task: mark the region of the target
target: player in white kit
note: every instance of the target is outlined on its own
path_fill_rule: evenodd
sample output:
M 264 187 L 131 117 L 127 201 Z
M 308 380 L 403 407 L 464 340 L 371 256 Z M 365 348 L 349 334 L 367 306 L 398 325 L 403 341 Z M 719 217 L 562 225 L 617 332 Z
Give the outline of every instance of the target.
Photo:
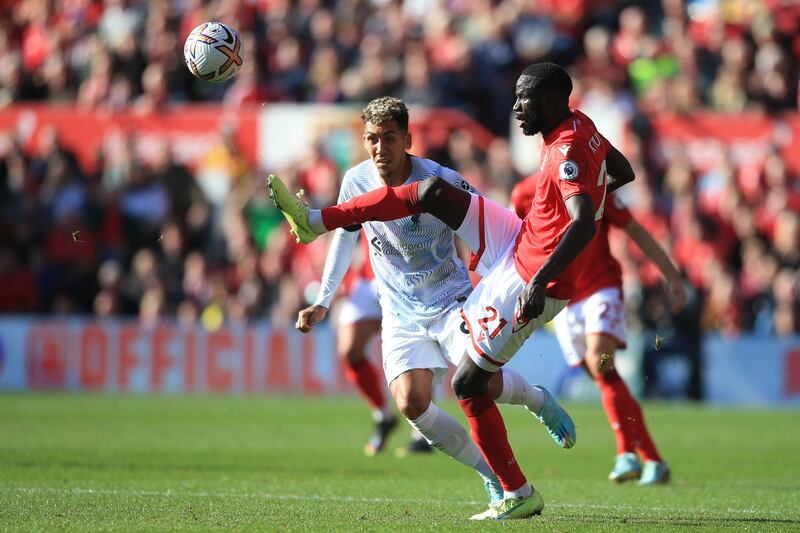
M 460 312 L 461 306 L 472 290 L 466 267 L 457 255 L 454 244 L 454 230 L 427 212 L 389 222 L 364 222 L 363 228 L 370 245 L 370 257 L 378 285 L 382 311 L 382 348 L 384 372 L 392 395 L 400 411 L 414 428 L 433 446 L 473 469 L 482 477 L 490 500 L 497 502 L 503 499 L 502 487 L 476 445 L 457 421 L 431 401 L 433 383 L 443 380 L 450 363 L 457 366 L 465 352 L 469 336 Z M 339 196 L 339 203 L 367 192 L 438 177 L 461 189 L 474 192 L 458 173 L 433 161 L 409 155 L 411 137 L 408 131 L 408 112 L 402 100 L 383 96 L 370 102 L 361 114 L 364 127 L 363 141 L 370 158 L 352 168 L 345 174 Z M 495 374 L 489 384 L 489 391 L 497 402 L 523 405 L 544 424 L 553 439 L 562 447 L 570 447 L 574 441 L 563 440 L 563 435 L 575 433 L 573 421 L 544 388 L 530 385 L 516 372 L 504 369 Z M 336 229 L 324 273 L 331 280 L 341 280 L 351 261 L 360 226 Z M 299 316 L 297 328 L 308 332 L 324 313 L 310 313 Z M 271 177 L 270 186 L 272 196 L 284 198 L 289 194 L 281 182 Z

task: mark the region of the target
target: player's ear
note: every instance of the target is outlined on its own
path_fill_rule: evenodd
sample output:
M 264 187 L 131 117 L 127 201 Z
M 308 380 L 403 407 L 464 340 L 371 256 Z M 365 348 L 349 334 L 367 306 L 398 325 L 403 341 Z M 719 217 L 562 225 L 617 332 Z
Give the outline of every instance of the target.
M 410 150 L 412 143 L 412 139 L 411 134 L 410 132 L 406 132 L 405 139 L 405 148 L 406 150 Z

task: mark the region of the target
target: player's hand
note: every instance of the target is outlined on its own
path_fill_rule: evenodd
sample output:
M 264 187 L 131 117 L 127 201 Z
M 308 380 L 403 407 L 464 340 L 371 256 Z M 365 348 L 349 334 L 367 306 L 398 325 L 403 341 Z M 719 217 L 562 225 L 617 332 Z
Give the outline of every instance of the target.
M 313 305 L 301 310 L 298 314 L 298 318 L 296 324 L 296 329 L 304 333 L 308 332 L 319 322 L 324 319 L 327 313 L 328 309 L 322 306 L 317 305 Z
M 683 281 L 678 275 L 667 280 L 667 288 L 669 305 L 673 314 L 675 314 L 681 311 L 685 305 L 686 301 L 686 293 Z
M 515 312 L 517 318 L 523 317 L 529 320 L 536 318 L 543 313 L 545 305 L 545 290 L 546 284 L 543 284 L 534 278 L 527 284 L 518 297 Z

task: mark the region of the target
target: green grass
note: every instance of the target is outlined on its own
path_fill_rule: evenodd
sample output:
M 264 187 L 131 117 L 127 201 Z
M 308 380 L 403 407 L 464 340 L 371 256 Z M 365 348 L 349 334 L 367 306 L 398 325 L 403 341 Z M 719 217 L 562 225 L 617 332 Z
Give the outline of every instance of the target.
M 192 529 L 292 531 L 427 531 L 539 529 L 551 531 L 622 530 L 800 530 L 800 426 L 796 412 L 723 410 L 677 405 L 645 405 L 651 430 L 673 469 L 673 483 L 666 487 L 641 488 L 630 484 L 616 486 L 606 481 L 614 451 L 613 438 L 599 406 L 571 406 L 578 429 L 578 444 L 570 451 L 558 449 L 534 419 L 520 409 L 503 408 L 510 436 L 523 470 L 544 496 L 547 506 L 542 517 L 514 523 L 471 523 L 465 518 L 484 507 L 484 496 L 478 476 L 440 453 L 397 460 L 391 451 L 407 442 L 407 428 L 397 431 L 387 453 L 370 460 L 360 452 L 370 428 L 368 411 L 358 400 L 346 398 L 154 397 L 35 394 L 0 396 L 0 530 L 155 530 Z M 445 406 L 463 420 L 453 403 Z

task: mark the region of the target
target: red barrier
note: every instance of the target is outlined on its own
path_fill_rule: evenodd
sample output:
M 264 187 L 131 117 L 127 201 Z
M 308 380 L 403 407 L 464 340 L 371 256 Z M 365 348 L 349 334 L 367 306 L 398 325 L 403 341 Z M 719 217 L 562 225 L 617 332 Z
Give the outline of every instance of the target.
M 675 149 L 686 152 L 691 162 L 697 167 L 704 170 L 715 164 L 720 152 L 720 144 L 724 145 L 737 165 L 748 165 L 759 164 L 772 146 L 777 146 L 788 167 L 796 171 L 800 171 L 800 152 L 794 148 L 800 139 L 800 118 L 794 114 L 773 118 L 753 113 L 730 115 L 710 113 L 698 113 L 691 116 L 675 115 L 662 115 L 653 119 L 653 125 L 657 136 L 669 155 L 670 150 Z
M 75 152 L 83 168 L 89 172 L 95 171 L 98 152 L 103 149 L 113 153 L 118 150 L 128 134 L 133 133 L 137 152 L 147 161 L 165 144 L 171 147 L 177 160 L 193 166 L 219 142 L 221 129 L 234 128 L 238 148 L 252 166 L 257 162 L 257 131 L 258 107 L 243 107 L 239 109 L 228 109 L 213 105 L 195 105 L 173 106 L 163 112 L 143 114 L 127 111 L 108 113 L 96 111 L 82 111 L 72 106 L 48 104 L 18 105 L 4 107 L 0 115 L 0 131 L 14 132 L 22 139 L 26 147 L 36 152 L 42 131 L 50 127 L 55 129 L 64 146 Z

